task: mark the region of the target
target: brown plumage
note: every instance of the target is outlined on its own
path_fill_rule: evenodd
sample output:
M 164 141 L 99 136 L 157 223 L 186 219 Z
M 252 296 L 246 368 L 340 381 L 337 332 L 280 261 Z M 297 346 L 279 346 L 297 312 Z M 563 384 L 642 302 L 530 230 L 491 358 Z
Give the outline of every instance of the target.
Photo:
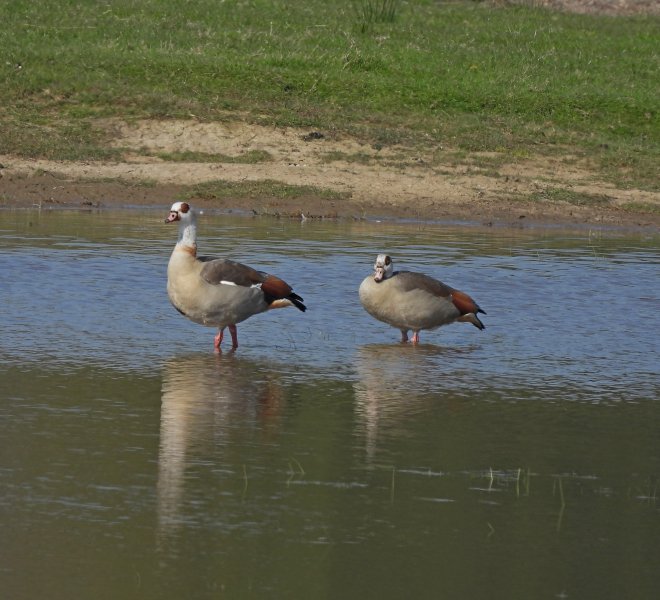
M 279 300 L 288 300 L 303 312 L 307 309 L 302 302 L 303 300 L 300 296 L 294 293 L 292 287 L 280 278 L 262 271 L 258 271 L 246 265 L 227 259 L 216 259 L 209 257 L 201 257 L 197 260 L 205 263 L 200 274 L 202 278 L 212 285 L 229 284 L 246 287 L 259 287 L 263 293 L 265 301 L 269 304 Z
M 377 257 L 373 274 L 364 279 L 359 290 L 360 299 L 366 311 L 377 319 L 401 330 L 401 341 L 408 342 L 408 331 L 413 330 L 412 343 L 418 343 L 420 330 L 433 329 L 454 322 L 469 322 L 482 331 L 485 327 L 476 313 L 486 314 L 470 296 L 443 283 L 425 274 L 406 271 L 394 272 L 392 259 L 384 253 Z
M 166 222 L 179 222 L 179 238 L 168 264 L 168 295 L 176 309 L 194 322 L 204 325 L 218 327 L 219 331 L 215 338 L 215 346 L 218 350 L 223 339 L 224 329 L 228 326 L 232 339 L 232 349 L 238 348 L 236 324 L 254 315 L 270 309 L 294 306 L 304 312 L 306 308 L 301 297 L 282 279 L 232 260 L 196 256 L 196 225 L 195 214 L 188 203 L 177 202 L 172 207 Z

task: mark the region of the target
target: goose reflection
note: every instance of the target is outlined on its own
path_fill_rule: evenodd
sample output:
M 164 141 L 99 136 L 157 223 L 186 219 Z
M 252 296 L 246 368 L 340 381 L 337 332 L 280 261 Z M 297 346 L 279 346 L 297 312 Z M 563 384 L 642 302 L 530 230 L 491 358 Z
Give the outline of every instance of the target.
M 157 487 L 159 536 L 162 540 L 173 534 L 187 518 L 182 512 L 186 468 L 195 457 L 210 454 L 217 445 L 226 445 L 232 441 L 232 437 L 244 434 L 245 428 L 260 429 L 264 435 L 272 435 L 277 429 L 277 423 L 283 402 L 283 393 L 276 376 L 267 364 L 261 364 L 230 354 L 206 354 L 174 358 L 165 365 L 162 384 L 158 481 Z
M 404 436 L 406 417 L 423 411 L 439 400 L 454 402 L 456 398 L 455 389 L 446 386 L 442 365 L 448 361 L 456 362 L 461 356 L 471 352 L 471 348 L 456 349 L 429 345 L 374 344 L 359 347 L 356 354 L 356 368 L 358 377 L 355 387 L 357 423 L 365 440 L 367 459 L 372 462 L 377 451 L 379 434 L 384 426 L 395 429 L 400 428 L 399 434 Z M 451 376 L 456 379 L 455 371 Z

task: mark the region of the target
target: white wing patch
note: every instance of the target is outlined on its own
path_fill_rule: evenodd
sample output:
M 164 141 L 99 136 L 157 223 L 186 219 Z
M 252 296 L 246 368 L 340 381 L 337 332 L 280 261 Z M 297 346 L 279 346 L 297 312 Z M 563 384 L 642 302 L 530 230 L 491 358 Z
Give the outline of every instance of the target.
M 221 280 L 219 283 L 223 285 L 238 286 L 238 284 L 234 282 L 226 280 Z M 253 284 L 249 287 L 254 288 L 261 289 L 262 285 L 261 283 L 256 283 L 258 284 Z

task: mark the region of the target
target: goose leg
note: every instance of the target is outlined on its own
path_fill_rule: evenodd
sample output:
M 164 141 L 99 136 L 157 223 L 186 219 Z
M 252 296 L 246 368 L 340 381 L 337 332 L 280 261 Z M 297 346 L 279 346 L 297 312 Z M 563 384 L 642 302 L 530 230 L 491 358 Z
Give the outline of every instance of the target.
M 412 340 L 411 340 L 413 344 L 418 344 L 420 340 L 419 333 L 419 331 L 414 331 L 413 333 Z
M 223 339 L 224 333 L 224 328 L 219 328 L 218 332 L 214 339 L 214 347 L 216 350 L 220 350 L 220 346 Z
M 228 325 L 229 331 L 231 335 L 232 341 L 232 349 L 237 349 L 238 347 L 237 327 L 233 324 L 229 324 L 231 325 Z
M 401 332 L 401 343 L 406 343 L 408 342 L 408 338 L 407 331 L 402 329 Z

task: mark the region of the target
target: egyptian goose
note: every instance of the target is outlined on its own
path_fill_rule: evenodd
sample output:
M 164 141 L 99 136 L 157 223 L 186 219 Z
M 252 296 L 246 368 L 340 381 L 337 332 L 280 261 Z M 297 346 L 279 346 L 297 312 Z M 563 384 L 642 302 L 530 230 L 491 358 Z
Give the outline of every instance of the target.
M 291 287 L 281 279 L 231 260 L 197 256 L 196 231 L 196 215 L 189 203 L 176 201 L 171 208 L 165 223 L 179 222 L 178 241 L 169 260 L 167 289 L 170 300 L 177 310 L 192 321 L 207 326 L 218 327 L 218 332 L 214 339 L 214 347 L 219 351 L 225 328 L 229 328 L 232 340 L 232 349 L 236 349 L 238 345 L 236 324 L 268 309 L 294 306 L 304 312 L 306 308 L 301 297 L 293 292 Z
M 360 301 L 368 313 L 377 319 L 401 330 L 401 342 L 408 342 L 408 330 L 413 330 L 412 341 L 413 345 L 419 343 L 419 330 L 427 330 L 458 321 L 471 323 L 482 331 L 485 327 L 476 314 L 485 313 L 470 296 L 424 274 L 406 271 L 395 271 L 391 257 L 384 254 L 379 254 L 374 265 L 375 272 L 364 279 L 359 288 Z

